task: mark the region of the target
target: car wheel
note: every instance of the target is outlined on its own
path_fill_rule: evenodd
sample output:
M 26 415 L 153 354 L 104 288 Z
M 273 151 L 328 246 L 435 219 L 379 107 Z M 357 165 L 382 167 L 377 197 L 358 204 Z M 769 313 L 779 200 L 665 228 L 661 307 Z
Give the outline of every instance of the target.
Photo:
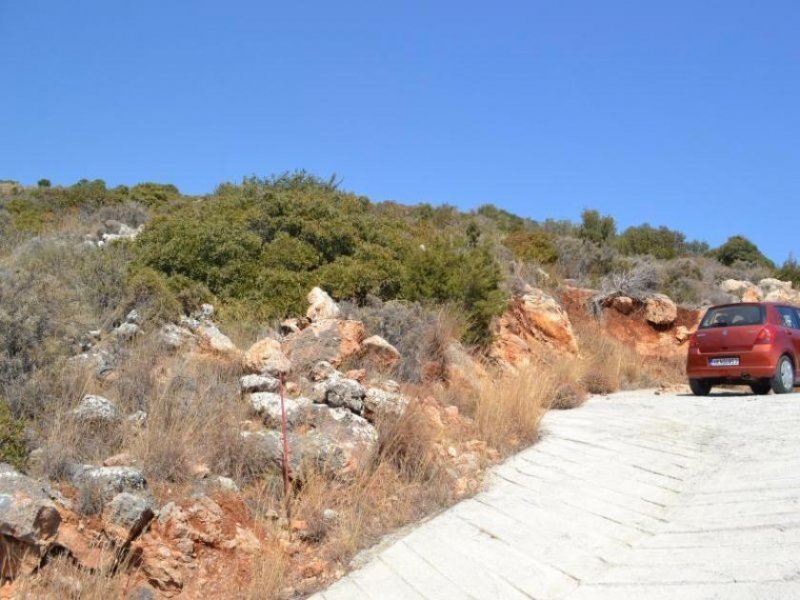
M 792 392 L 794 387 L 794 367 L 790 358 L 784 355 L 779 360 L 776 372 L 771 381 L 771 389 L 777 394 L 783 394 Z
M 771 383 L 768 379 L 767 381 L 760 381 L 750 384 L 750 387 L 753 393 L 757 395 L 766 395 L 771 391 L 772 387 Z
M 710 393 L 712 386 L 711 382 L 707 380 L 701 379 L 690 379 L 689 383 L 692 393 L 697 396 L 706 396 Z

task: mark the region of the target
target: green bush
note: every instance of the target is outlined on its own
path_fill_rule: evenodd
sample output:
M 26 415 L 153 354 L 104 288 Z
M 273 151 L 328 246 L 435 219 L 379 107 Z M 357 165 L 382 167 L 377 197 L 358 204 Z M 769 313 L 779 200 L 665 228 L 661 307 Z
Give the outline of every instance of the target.
M 240 185 L 221 185 L 214 196 L 198 202 L 181 204 L 153 219 L 137 239 L 137 264 L 169 278 L 198 283 L 223 302 L 249 307 L 260 318 L 279 318 L 305 310 L 305 297 L 311 287 L 319 284 L 338 299 L 352 299 L 362 304 L 370 295 L 386 300 L 400 298 L 424 302 L 453 303 L 465 311 L 473 324 L 471 339 L 479 340 L 478 328 L 485 328 L 496 312 L 501 276 L 488 245 L 481 243 L 481 235 L 469 234 L 469 220 L 449 206 L 428 209 L 372 204 L 368 199 L 340 191 L 332 181 L 325 181 L 300 173 L 263 180 L 248 178 Z
M 24 438 L 24 423 L 14 418 L 5 400 L 0 396 L 0 462 L 9 464 L 19 470 L 24 468 L 27 458 L 27 450 Z
M 558 259 L 558 251 L 551 235 L 543 232 L 528 232 L 520 231 L 509 234 L 505 239 L 504 243 L 512 252 L 516 259 L 527 262 L 532 262 L 542 264 L 554 264 Z
M 626 255 L 649 255 L 659 259 L 672 259 L 685 253 L 685 234 L 675 231 L 663 226 L 655 228 L 646 223 L 640 226 L 629 227 L 616 239 L 616 245 L 620 252 Z
M 780 269 L 776 269 L 775 277 L 785 281 L 791 281 L 795 287 L 800 286 L 800 265 L 797 260 L 792 256 L 790 256 L 783 264 Z
M 763 255 L 756 245 L 742 235 L 729 237 L 727 241 L 714 251 L 715 256 L 723 265 L 730 266 L 739 261 L 772 268 L 775 264 Z

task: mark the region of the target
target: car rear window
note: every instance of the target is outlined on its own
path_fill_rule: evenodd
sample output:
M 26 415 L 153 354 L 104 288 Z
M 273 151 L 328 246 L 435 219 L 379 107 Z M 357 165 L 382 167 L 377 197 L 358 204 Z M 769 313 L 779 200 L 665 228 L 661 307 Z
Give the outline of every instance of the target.
M 741 305 L 737 306 L 729 306 L 710 308 L 701 322 L 700 328 L 741 326 L 750 325 L 756 325 L 764 323 L 765 315 L 764 307 L 759 305 Z

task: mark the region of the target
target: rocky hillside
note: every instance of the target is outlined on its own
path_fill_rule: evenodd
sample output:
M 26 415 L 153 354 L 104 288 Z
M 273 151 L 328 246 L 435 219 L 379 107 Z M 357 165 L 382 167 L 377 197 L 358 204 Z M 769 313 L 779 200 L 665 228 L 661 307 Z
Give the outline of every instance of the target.
M 467 215 L 453 209 L 375 204 L 303 174 L 224 186 L 206 198 L 183 197 L 174 187 L 151 184 L 111 190 L 95 181 L 64 188 L 7 187 L 0 191 L 0 545 L 3 597 L 302 597 L 344 574 L 356 553 L 392 530 L 430 514 L 477 490 L 486 467 L 534 440 L 544 411 L 577 407 L 589 394 L 681 384 L 686 341 L 698 322 L 702 303 L 762 298 L 798 302 L 792 282 L 766 276 L 793 274 L 791 260 L 779 272 L 738 242 L 713 251 L 648 226 L 617 235 L 610 221 L 588 211 L 580 225 L 528 221 L 489 206 Z M 672 240 L 674 254 L 660 258 L 631 251 L 646 248 L 649 237 Z

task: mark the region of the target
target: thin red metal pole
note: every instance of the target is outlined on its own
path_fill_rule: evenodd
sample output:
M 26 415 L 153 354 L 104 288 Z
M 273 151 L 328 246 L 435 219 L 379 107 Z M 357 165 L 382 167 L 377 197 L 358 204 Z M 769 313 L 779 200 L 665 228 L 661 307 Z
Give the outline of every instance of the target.
M 280 386 L 279 386 L 281 405 L 281 426 L 283 442 L 283 468 L 284 498 L 286 503 L 287 519 L 289 514 L 290 470 L 289 462 L 290 458 L 287 431 L 287 422 L 285 406 L 285 374 L 281 374 L 279 378 Z

